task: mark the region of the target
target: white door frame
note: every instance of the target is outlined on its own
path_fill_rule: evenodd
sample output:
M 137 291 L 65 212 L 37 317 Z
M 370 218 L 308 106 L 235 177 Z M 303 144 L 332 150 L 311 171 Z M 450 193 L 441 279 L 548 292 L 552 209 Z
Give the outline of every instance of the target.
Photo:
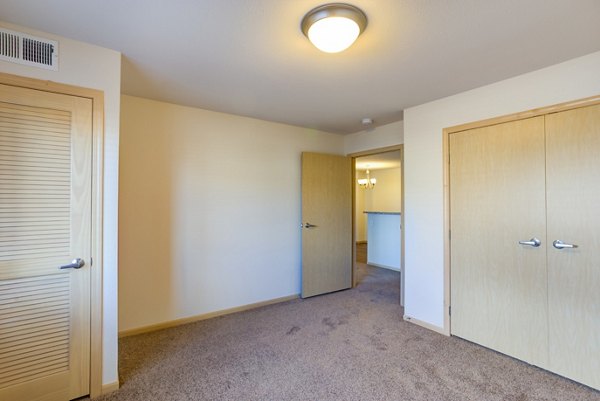
M 92 211 L 91 254 L 92 258 L 91 265 L 91 284 L 90 299 L 91 303 L 90 318 L 90 396 L 94 398 L 102 394 L 102 310 L 103 300 L 102 293 L 103 261 L 102 257 L 103 253 L 103 163 L 104 159 L 103 150 L 104 128 L 104 95 L 102 91 L 18 76 L 4 73 L 0 73 L 0 83 L 6 85 L 86 98 L 91 99 L 92 103 L 92 133 L 93 137 L 92 162 Z

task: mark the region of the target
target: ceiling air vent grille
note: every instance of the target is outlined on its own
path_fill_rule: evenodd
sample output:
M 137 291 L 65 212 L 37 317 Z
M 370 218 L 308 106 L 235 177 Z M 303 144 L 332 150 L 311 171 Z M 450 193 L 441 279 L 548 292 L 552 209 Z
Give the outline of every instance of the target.
M 36 37 L 22 33 L 11 31 L 0 27 L 0 60 L 3 60 L 30 66 L 53 70 L 58 70 L 58 42 L 52 40 Z

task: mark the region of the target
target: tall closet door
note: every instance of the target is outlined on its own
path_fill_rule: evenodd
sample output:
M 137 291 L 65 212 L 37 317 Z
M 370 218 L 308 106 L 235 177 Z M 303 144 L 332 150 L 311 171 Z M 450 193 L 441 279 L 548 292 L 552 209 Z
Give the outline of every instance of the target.
M 545 180 L 544 117 L 538 117 L 450 134 L 451 276 L 452 334 L 491 348 L 537 365 L 545 365 L 547 360 L 547 302 Z M 520 245 L 519 240 L 529 240 L 536 237 L 543 246 Z
M 597 105 L 548 115 L 546 119 L 547 143 L 548 276 L 549 324 L 549 369 L 563 375 L 596 388 L 600 388 L 600 105 Z M 551 243 L 556 240 L 579 246 L 575 248 L 556 249 Z
M 91 229 L 92 103 L 90 99 L 4 85 L 0 85 L 0 401 L 63 401 L 89 394 L 90 350 L 90 273 Z M 85 264 L 73 259 L 84 258 Z

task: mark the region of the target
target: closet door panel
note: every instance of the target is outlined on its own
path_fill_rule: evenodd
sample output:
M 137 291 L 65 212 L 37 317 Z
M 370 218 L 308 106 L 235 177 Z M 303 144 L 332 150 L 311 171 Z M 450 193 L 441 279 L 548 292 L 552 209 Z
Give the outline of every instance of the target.
M 451 275 L 452 334 L 537 365 L 544 366 L 547 362 L 547 303 L 545 179 L 544 117 L 538 117 L 450 134 Z M 536 236 L 543 245 L 538 247 L 519 244 L 519 240 L 528 240 Z
M 600 388 L 600 105 L 546 115 L 547 147 L 548 266 L 549 316 L 549 368 L 553 371 L 593 387 Z M 568 244 L 576 244 L 577 248 L 556 249 L 551 243 L 555 240 L 560 240 Z

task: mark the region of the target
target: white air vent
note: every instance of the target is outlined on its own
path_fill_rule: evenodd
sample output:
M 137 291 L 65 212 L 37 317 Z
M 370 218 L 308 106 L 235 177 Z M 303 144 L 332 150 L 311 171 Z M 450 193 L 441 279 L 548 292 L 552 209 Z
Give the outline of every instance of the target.
M 20 64 L 58 71 L 58 42 L 52 40 L 36 37 L 22 33 L 0 28 L 0 60 L 8 61 Z

